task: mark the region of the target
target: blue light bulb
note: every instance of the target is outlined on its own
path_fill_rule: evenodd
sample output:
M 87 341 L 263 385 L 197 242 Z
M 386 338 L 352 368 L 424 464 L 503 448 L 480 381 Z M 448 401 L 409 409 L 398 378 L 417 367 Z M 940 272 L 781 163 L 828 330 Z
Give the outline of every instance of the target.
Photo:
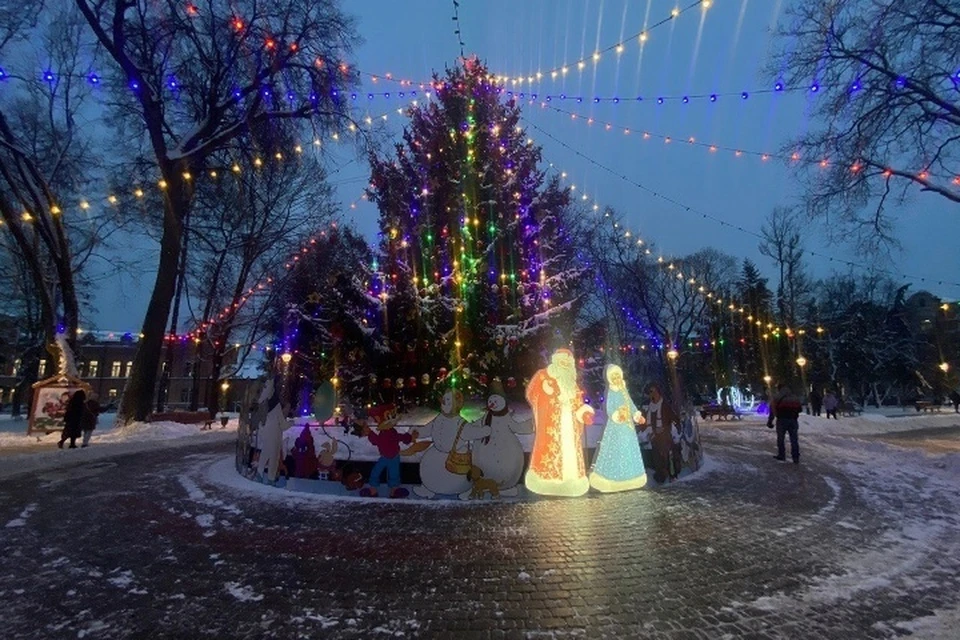
M 7 76 L 6 72 L 5 71 L 1 66 L 0 69 L 0 81 L 5 80 Z
M 749 95 L 748 92 L 744 91 L 741 94 L 741 98 L 744 100 L 748 99 Z
M 710 99 L 711 102 L 716 102 L 717 100 L 717 95 L 715 94 L 711 94 Z
M 774 87 L 774 90 L 778 92 L 783 90 L 784 86 L 783 86 L 782 82 L 777 82 Z
M 599 97 L 595 97 L 594 99 L 594 103 L 598 103 L 600 102 L 600 98 Z
M 681 101 L 685 104 L 689 103 L 689 98 L 688 96 L 684 96 Z
M 53 82 L 55 79 L 55 77 L 51 70 L 48 70 L 43 73 L 43 80 L 47 82 Z
M 657 103 L 661 105 L 664 103 L 664 98 L 662 97 L 658 97 L 657 99 Z
M 817 83 L 813 83 L 810 88 L 810 90 L 813 94 L 814 93 L 818 92 L 819 88 L 819 86 Z

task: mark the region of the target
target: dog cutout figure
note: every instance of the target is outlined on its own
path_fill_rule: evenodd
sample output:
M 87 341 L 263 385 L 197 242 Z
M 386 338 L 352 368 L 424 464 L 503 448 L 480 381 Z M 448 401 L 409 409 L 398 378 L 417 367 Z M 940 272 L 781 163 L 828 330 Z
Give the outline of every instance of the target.
M 499 499 L 500 495 L 500 490 L 497 482 L 493 479 L 484 478 L 482 469 L 473 465 L 467 475 L 467 479 L 472 483 L 472 488 L 470 494 L 470 499 L 483 499 L 485 494 L 489 494 L 492 499 Z

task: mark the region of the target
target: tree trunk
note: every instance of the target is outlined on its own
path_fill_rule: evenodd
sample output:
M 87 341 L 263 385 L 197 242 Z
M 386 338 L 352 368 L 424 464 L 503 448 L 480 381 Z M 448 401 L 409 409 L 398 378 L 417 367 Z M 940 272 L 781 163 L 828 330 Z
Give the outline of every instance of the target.
M 216 346 L 211 361 L 211 372 L 208 380 L 207 393 L 208 400 L 207 405 L 212 415 L 216 415 L 220 409 L 221 393 L 219 386 L 223 363 L 226 340 L 224 339 L 220 342 L 220 346 Z M 225 405 L 224 410 L 228 409 Z
M 145 420 L 152 406 L 169 314 L 178 276 L 182 244 L 183 227 L 181 222 L 189 205 L 189 199 L 182 181 L 174 177 L 175 171 L 164 172 L 171 177 L 167 179 L 170 189 L 165 204 L 165 212 L 159 264 L 154 286 L 141 331 L 142 335 L 129 378 L 118 411 L 118 422 L 124 424 Z

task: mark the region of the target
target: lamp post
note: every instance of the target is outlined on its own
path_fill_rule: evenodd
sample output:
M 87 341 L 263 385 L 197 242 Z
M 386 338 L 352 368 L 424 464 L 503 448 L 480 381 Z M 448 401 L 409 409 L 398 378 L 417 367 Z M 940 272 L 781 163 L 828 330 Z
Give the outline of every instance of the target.
M 229 381 L 225 380 L 221 383 L 220 388 L 223 396 L 222 400 L 220 422 L 221 420 L 221 429 L 225 428 L 228 422 L 227 409 L 227 396 L 230 385 Z
M 809 361 L 802 355 L 799 355 L 796 360 L 796 363 L 800 369 L 802 386 L 803 386 L 803 394 L 802 396 L 804 404 L 808 406 L 806 408 L 808 415 L 810 412 L 810 408 L 807 403 L 808 395 L 808 388 L 805 375 L 805 367 Z

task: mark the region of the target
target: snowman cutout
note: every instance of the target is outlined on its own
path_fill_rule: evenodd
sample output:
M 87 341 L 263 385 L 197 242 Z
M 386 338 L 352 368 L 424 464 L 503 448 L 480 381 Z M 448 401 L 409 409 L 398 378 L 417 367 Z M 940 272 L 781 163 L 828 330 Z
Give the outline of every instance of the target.
M 531 432 L 529 421 L 525 422 L 517 422 L 508 406 L 504 391 L 499 379 L 495 378 L 491 385 L 487 405 L 487 412 L 479 422 L 479 426 L 489 430 L 489 435 L 473 443 L 473 463 L 483 474 L 483 479 L 495 481 L 502 496 L 517 496 L 519 492 L 518 484 L 522 476 L 524 467 L 524 450 L 516 434 Z M 462 500 L 470 499 L 472 491 L 468 490 L 459 495 Z
M 490 428 L 466 423 L 460 415 L 463 404 L 463 397 L 461 392 L 454 390 L 447 390 L 441 398 L 441 412 L 429 425 L 433 444 L 424 452 L 420 465 L 421 485 L 414 487 L 414 492 L 417 496 L 429 499 L 438 494 L 445 495 L 457 495 L 469 491 L 471 484 L 466 475 L 469 465 L 463 473 L 452 473 L 448 467 L 448 459 L 452 454 L 464 460 L 470 456 L 470 442 L 491 434 Z

